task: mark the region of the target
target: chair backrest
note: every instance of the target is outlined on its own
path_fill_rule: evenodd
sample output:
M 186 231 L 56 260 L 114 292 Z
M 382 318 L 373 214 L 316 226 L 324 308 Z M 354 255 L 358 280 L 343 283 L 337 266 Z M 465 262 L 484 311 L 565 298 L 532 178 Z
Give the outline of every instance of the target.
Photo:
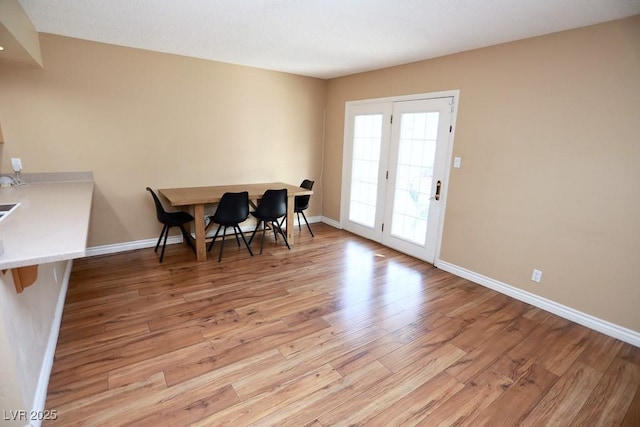
M 167 220 L 167 213 L 164 208 L 161 202 L 156 194 L 150 187 L 146 187 L 146 190 L 150 192 L 153 198 L 156 209 L 156 212 L 158 221 L 164 224 Z
M 301 211 L 302 210 L 306 210 L 309 206 L 310 195 L 305 195 L 301 196 L 295 196 L 295 210 Z M 304 179 L 299 187 L 311 190 L 314 184 L 314 181 L 306 179 Z
M 314 181 L 306 179 L 304 179 L 299 187 L 311 190 L 313 188 L 314 182 Z
M 287 189 L 276 190 L 270 189 L 265 191 L 256 210 L 256 215 L 264 219 L 275 220 L 287 214 Z
M 226 192 L 221 198 L 213 218 L 216 223 L 224 225 L 234 225 L 244 221 L 249 217 L 249 200 L 248 191 L 243 192 Z

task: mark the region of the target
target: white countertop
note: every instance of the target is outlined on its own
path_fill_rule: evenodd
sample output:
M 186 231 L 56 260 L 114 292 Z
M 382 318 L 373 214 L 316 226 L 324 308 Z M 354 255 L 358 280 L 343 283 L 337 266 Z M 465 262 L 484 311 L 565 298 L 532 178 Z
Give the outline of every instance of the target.
M 12 187 L 0 187 L 0 204 L 11 203 L 21 203 L 8 217 L 0 221 L 0 240 L 4 249 L 0 257 L 0 270 L 72 259 L 85 256 L 94 183 L 91 173 L 74 173 L 72 174 L 39 174 L 31 180 L 26 176 L 22 176 L 29 184 Z M 66 182 L 61 179 L 71 179 Z

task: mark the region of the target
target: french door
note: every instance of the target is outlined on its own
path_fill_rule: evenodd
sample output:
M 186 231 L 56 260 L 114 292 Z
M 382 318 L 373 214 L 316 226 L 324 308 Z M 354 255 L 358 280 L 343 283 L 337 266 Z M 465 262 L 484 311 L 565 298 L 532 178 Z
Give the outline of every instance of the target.
M 345 123 L 345 145 L 343 175 L 343 190 L 341 222 L 345 229 L 431 263 L 435 261 L 441 239 L 449 160 L 451 155 L 453 109 L 455 97 L 452 95 L 432 98 L 376 102 L 347 103 Z

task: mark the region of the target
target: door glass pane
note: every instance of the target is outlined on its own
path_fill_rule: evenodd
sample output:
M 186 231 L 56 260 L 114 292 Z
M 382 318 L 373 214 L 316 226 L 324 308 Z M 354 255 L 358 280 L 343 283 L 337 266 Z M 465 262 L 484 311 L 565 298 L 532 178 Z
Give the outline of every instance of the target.
M 375 114 L 371 115 L 359 115 L 354 118 L 354 135 L 349 216 L 349 220 L 369 227 L 374 227 L 378 187 L 378 176 L 382 125 L 382 114 Z
M 398 149 L 398 162 L 396 172 L 395 192 L 392 217 L 391 235 L 423 246 L 426 241 L 429 206 L 431 196 L 439 113 L 434 111 L 428 113 L 405 113 L 401 115 L 399 144 Z

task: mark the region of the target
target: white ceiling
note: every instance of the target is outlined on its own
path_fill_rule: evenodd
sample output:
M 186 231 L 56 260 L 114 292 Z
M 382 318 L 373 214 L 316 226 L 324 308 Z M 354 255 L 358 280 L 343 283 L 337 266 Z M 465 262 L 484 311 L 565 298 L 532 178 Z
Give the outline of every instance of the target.
M 640 14 L 640 0 L 18 0 L 38 31 L 94 41 L 281 71 L 326 79 L 435 57 Z

